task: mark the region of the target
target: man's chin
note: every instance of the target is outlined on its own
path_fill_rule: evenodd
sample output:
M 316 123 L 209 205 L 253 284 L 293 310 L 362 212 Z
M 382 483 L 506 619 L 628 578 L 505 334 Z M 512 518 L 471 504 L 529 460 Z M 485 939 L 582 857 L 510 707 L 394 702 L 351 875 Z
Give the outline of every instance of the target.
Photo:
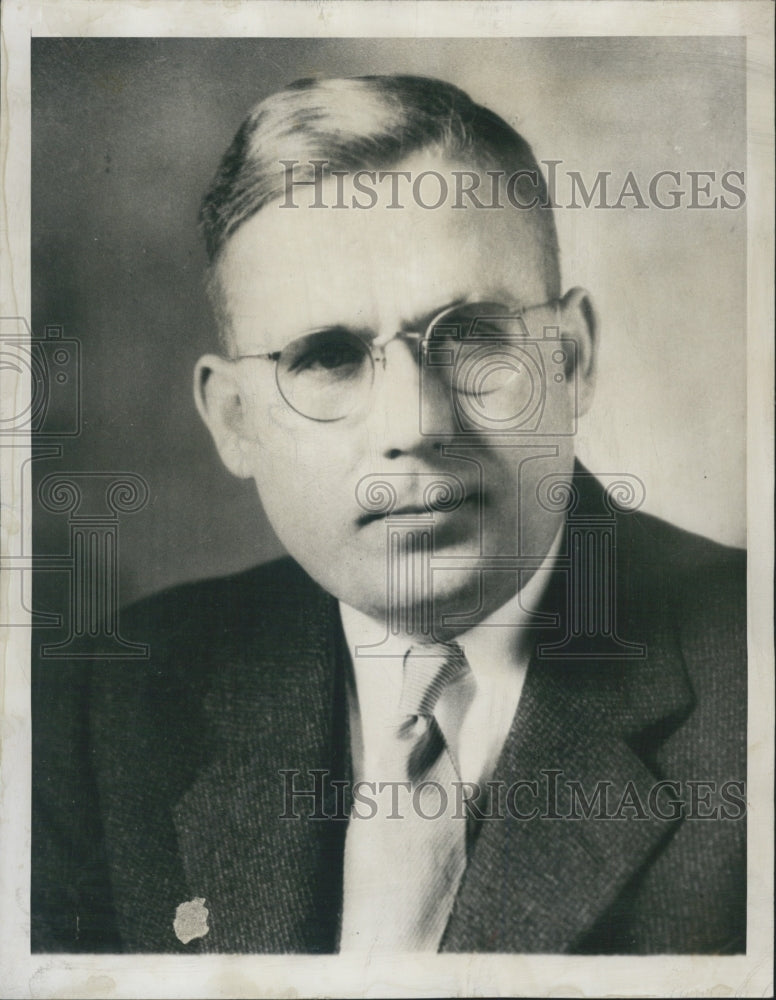
M 327 588 L 345 603 L 378 622 L 384 623 L 389 631 L 414 634 L 423 623 L 433 623 L 434 636 L 439 639 L 447 638 L 471 625 L 456 625 L 456 618 L 473 624 L 491 610 L 484 607 L 481 574 L 474 568 L 440 570 L 432 573 L 426 559 L 425 564 L 411 563 L 398 563 L 392 577 L 383 566 L 381 580 L 385 585 L 375 589 L 375 576 L 353 576 L 345 583 Z

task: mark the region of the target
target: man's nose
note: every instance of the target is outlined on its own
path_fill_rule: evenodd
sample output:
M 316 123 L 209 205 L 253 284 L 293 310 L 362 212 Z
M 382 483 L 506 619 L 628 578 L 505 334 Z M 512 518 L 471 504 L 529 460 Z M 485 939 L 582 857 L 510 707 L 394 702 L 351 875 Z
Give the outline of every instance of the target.
M 377 362 L 373 403 L 370 414 L 370 430 L 378 450 L 387 457 L 394 458 L 420 448 L 432 438 L 454 433 L 453 401 L 450 388 L 426 368 L 421 371 L 422 362 L 418 342 L 395 338 L 384 347 L 384 360 Z

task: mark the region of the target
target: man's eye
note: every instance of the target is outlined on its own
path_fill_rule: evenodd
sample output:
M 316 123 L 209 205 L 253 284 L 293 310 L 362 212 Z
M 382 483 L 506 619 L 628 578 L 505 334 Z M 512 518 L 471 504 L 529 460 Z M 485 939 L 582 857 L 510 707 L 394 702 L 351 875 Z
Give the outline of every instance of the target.
M 311 343 L 307 343 L 303 349 L 296 353 L 289 365 L 289 371 L 298 374 L 306 372 L 312 373 L 325 371 L 330 372 L 339 372 L 348 370 L 360 365 L 364 358 L 364 348 L 349 339 L 327 338 Z

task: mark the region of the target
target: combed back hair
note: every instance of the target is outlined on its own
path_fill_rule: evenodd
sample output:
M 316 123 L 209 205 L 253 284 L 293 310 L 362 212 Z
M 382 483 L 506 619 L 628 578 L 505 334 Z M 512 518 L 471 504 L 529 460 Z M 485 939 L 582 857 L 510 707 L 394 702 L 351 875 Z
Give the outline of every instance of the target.
M 538 207 L 520 214 L 531 216 L 541 243 L 548 294 L 559 295 L 558 249 L 555 225 L 544 178 L 528 143 L 497 114 L 471 100 L 460 88 L 430 77 L 399 75 L 298 80 L 255 106 L 239 129 L 201 203 L 200 222 L 210 266 L 209 289 L 220 321 L 225 320 L 214 269 L 229 238 L 247 220 L 269 203 L 285 195 L 286 171 L 282 161 L 295 161 L 294 180 L 312 180 L 315 172 L 310 160 L 327 160 L 324 171 L 390 170 L 414 153 L 428 151 L 476 168 L 504 170 L 508 176 L 517 171 L 531 171 L 530 198 L 538 196 Z

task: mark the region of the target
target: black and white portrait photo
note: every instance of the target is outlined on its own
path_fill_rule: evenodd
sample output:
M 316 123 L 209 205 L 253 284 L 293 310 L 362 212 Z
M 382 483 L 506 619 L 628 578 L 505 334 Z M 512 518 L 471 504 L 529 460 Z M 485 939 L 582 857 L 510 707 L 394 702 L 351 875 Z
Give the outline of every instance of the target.
M 773 142 L 751 76 L 772 8 L 708 3 L 710 30 L 680 20 L 669 34 L 647 12 L 620 31 L 583 29 L 571 4 L 428 4 L 450 20 L 423 21 L 423 4 L 390 4 L 244 4 L 190 5 L 191 28 L 164 2 L 141 16 L 120 2 L 98 27 L 75 30 L 43 3 L 42 29 L 27 28 L 29 190 L 7 216 L 26 220 L 29 292 L 1 314 L 2 374 L 14 388 L 2 408 L 5 607 L 9 720 L 8 752 L 20 811 L 13 852 L 23 867 L 9 914 L 22 945 L 9 995 L 224 996 L 426 995 L 666 994 L 725 985 L 732 995 L 762 995 L 772 892 L 766 777 L 772 690 L 769 382 L 773 339 L 768 327 L 769 161 L 751 135 Z M 539 31 L 551 8 L 570 20 L 562 34 Z

